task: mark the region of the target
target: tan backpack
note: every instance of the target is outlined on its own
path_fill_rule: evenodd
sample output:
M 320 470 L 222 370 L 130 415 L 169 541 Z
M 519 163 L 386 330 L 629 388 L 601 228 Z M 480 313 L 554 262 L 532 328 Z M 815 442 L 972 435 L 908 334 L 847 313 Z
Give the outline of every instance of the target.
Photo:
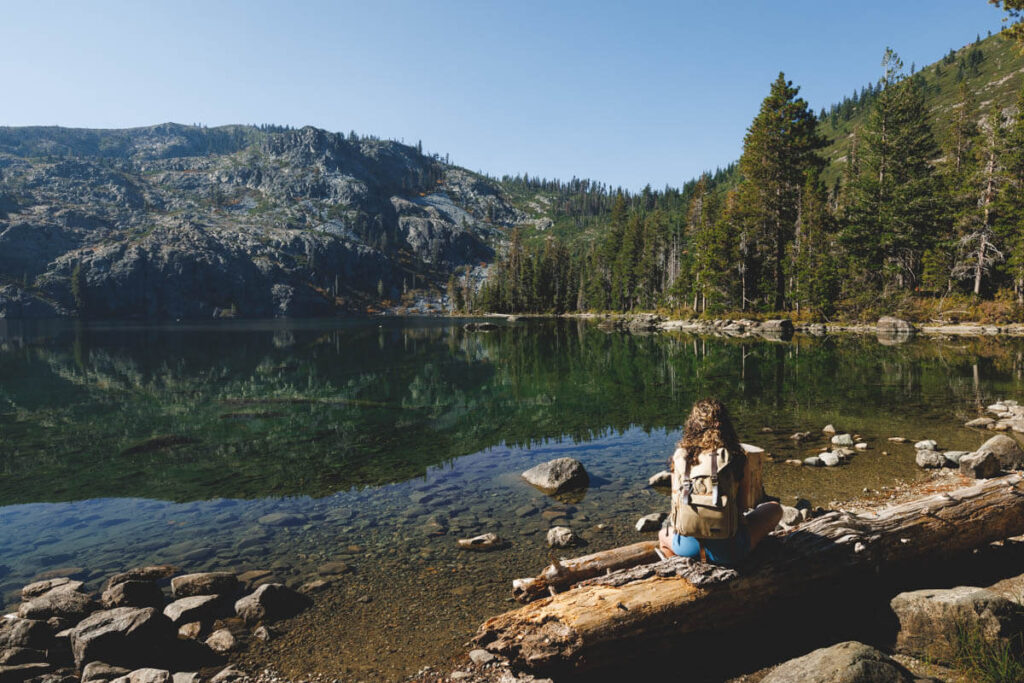
M 742 475 L 738 470 L 743 465 L 724 448 L 705 451 L 699 454 L 692 465 L 689 461 L 687 449 L 678 448 L 673 455 L 672 498 L 671 523 L 676 533 L 700 539 L 721 539 L 733 537 L 739 528 L 740 512 L 738 500 L 739 480 Z

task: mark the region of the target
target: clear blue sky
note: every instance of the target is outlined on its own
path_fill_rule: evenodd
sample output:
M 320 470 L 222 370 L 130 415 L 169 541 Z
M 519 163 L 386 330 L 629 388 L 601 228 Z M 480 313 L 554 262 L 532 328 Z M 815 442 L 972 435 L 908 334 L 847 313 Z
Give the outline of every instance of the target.
M 494 175 L 523 172 L 548 177 L 587 177 L 630 188 L 672 186 L 739 157 L 744 133 L 778 71 L 784 71 L 816 111 L 880 76 L 879 60 L 888 45 L 919 67 L 999 26 L 1002 13 L 984 0 L 775 0 L 630 2 L 382 0 L 355 2 L 176 1 L 64 2 L 5 0 L 0 29 L 0 124 L 88 127 L 131 127 L 170 121 L 211 125 L 268 122 L 367 133 L 424 144 L 425 150 L 450 154 L 453 162 Z

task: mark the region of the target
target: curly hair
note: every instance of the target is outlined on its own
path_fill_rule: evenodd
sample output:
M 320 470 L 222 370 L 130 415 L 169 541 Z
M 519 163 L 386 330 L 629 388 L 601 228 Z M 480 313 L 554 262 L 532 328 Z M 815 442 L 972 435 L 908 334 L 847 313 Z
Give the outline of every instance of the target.
M 742 454 L 743 451 L 726 408 L 721 402 L 713 398 L 706 398 L 695 403 L 684 426 L 683 435 L 676 446 L 687 450 L 687 458 L 691 464 L 696 464 L 696 459 L 700 453 L 719 448 L 724 448 L 732 454 Z

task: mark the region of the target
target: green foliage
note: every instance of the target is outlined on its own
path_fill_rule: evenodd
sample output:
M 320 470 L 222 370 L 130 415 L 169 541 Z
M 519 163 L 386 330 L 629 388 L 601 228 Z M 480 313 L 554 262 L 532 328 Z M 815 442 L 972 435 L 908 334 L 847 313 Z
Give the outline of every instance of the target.
M 70 285 L 72 299 L 79 315 L 83 315 L 86 309 L 85 292 L 84 276 L 82 272 L 82 264 L 79 260 L 74 267 L 71 274 Z
M 976 626 L 957 623 L 953 646 L 953 660 L 956 668 L 977 683 L 1019 683 L 1024 681 L 1024 664 L 1020 657 L 1020 636 L 1015 637 L 1015 642 L 1000 642 L 988 639 Z

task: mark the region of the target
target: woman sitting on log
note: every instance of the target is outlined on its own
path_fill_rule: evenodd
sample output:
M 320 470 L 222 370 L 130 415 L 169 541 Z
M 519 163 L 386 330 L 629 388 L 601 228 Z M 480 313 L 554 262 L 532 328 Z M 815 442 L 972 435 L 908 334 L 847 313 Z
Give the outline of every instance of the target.
M 748 471 L 748 461 L 723 404 L 714 399 L 705 399 L 696 403 L 684 427 L 683 436 L 669 464 L 672 475 L 672 487 L 670 524 L 659 533 L 659 551 L 665 556 L 683 556 L 732 567 L 742 562 L 764 537 L 776 527 L 782 516 L 782 507 L 776 502 L 762 503 L 744 516 L 741 512 L 757 504 L 761 494 L 760 477 L 755 480 Z

